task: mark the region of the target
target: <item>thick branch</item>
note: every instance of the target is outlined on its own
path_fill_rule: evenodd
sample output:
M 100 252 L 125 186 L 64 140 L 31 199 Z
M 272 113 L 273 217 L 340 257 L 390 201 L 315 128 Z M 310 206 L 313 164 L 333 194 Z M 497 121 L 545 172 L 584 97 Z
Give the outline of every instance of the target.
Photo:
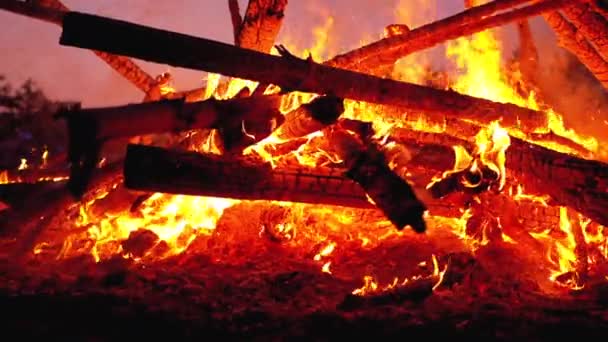
M 70 10 L 58 0 L 45 0 L 42 6 L 15 0 L 2 0 L 0 3 L 0 8 L 9 11 L 52 23 L 62 26 L 63 15 Z M 154 83 L 154 79 L 128 58 L 97 51 L 93 51 L 95 54 L 121 75 L 145 93 L 148 92 Z
M 447 41 L 472 34 L 543 13 L 548 11 L 557 9 L 565 4 L 567 0 L 547 0 L 539 3 L 493 16 L 488 16 L 503 9 L 512 7 L 528 1 L 503 1 L 497 0 L 482 6 L 474 7 L 456 15 L 415 29 L 406 34 L 389 37 L 344 54 L 335 57 L 327 61 L 327 65 L 354 70 L 364 71 L 394 64 L 397 60 L 417 51 L 423 50 Z
M 234 39 L 236 45 L 238 42 L 238 38 L 243 18 L 241 17 L 239 5 L 238 0 L 228 0 L 228 4 L 229 10 L 231 17 L 231 22 L 233 27 Z
M 558 12 L 549 12 L 544 15 L 546 22 L 551 26 L 558 36 L 560 45 L 578 57 L 581 62 L 589 69 L 603 86 L 608 90 L 608 63 L 586 39 L 578 34 L 575 26 L 569 22 Z
M 269 55 L 209 40 L 161 30 L 101 17 L 78 13 L 68 13 L 64 20 L 64 29 L 60 44 L 106 51 L 172 65 L 218 73 L 229 76 L 278 85 L 282 88 L 322 94 L 331 94 L 339 97 L 402 107 L 411 110 L 472 120 L 484 123 L 488 123 L 502 118 L 502 125 L 508 127 L 521 126 L 522 130 L 530 131 L 546 127 L 547 121 L 546 114 L 510 104 L 504 104 L 447 91 L 387 79 L 383 79 L 360 73 L 330 67 L 299 59 L 292 56 L 281 57 Z
M 267 53 L 271 51 L 281 27 L 284 15 L 284 11 L 288 1 L 286 0 L 250 0 L 236 40 L 236 45 L 245 48 Z

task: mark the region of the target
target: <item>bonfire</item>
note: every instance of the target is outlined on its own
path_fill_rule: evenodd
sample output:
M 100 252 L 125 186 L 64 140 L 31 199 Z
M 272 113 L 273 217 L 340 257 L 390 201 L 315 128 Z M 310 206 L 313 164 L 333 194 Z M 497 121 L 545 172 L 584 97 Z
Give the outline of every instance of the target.
M 64 336 L 110 339 L 124 335 L 143 336 L 201 337 L 205 336 L 277 338 L 444 335 L 536 339 L 548 332 L 579 336 L 596 334 L 588 327 L 605 328 L 608 320 L 608 152 L 597 138 L 584 135 L 567 126 L 537 85 L 538 51 L 527 19 L 541 15 L 558 36 L 560 44 L 582 62 L 604 88 L 608 86 L 608 14 L 600 1 L 521 0 L 465 1 L 465 11 L 415 28 L 400 23 L 386 26 L 381 39 L 323 61 L 313 49 L 302 51 L 276 40 L 288 7 L 287 0 L 251 0 L 243 14 L 236 0 L 228 0 L 234 34 L 234 45 L 71 10 L 57 0 L 25 1 L 3 0 L 0 8 L 61 26 L 60 45 L 90 50 L 143 92 L 143 102 L 112 107 L 84 108 L 78 103 L 62 103 L 55 117 L 65 123 L 69 138 L 66 155 L 45 156 L 41 167 L 22 166 L 0 173 L 1 184 L 30 183 L 36 186 L 25 207 L 5 210 L 2 249 L 5 305 L 28 316 L 28 299 L 53 311 L 15 328 L 22 334 L 51 332 Z M 178 91 L 169 72 L 152 78 L 130 58 L 208 72 L 207 83 L 199 89 Z M 448 58 L 457 62 L 459 73 L 433 73 L 408 58 L 414 53 L 445 43 Z M 491 29 L 515 23 L 520 39 L 519 57 L 512 68 L 504 68 L 499 38 Z M 114 313 L 130 324 L 119 331 L 91 332 L 97 321 L 111 327 Z M 39 332 L 35 320 L 47 322 Z

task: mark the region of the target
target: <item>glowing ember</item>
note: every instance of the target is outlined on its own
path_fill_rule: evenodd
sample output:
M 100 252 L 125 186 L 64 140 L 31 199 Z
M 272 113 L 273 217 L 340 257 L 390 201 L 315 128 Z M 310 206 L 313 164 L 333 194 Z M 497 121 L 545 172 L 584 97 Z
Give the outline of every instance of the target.
M 337 278 L 343 270 L 341 257 L 353 251 L 370 251 L 388 242 L 395 243 L 414 238 L 406 232 L 393 230 L 387 220 L 369 211 L 308 204 L 244 201 L 231 199 L 159 194 L 149 194 L 137 199 L 117 183 L 100 190 L 103 194 L 79 207 L 79 215 L 72 234 L 61 240 L 59 259 L 91 254 L 97 262 L 117 256 L 139 262 L 154 261 L 182 253 L 192 246 L 214 252 L 213 246 L 193 242 L 199 238 L 221 233 L 218 225 L 226 210 L 258 205 L 256 211 L 239 208 L 238 225 L 254 225 L 256 242 L 270 237 L 273 248 L 283 248 L 301 256 L 316 268 Z M 512 234 L 520 223 L 515 212 L 508 212 L 506 217 L 494 217 L 490 212 L 484 217 L 471 208 L 483 202 L 478 195 L 447 202 L 451 214 L 445 216 L 426 214 L 430 223 L 429 234 L 447 234 L 456 248 L 476 253 L 498 241 L 513 248 L 524 248 L 530 239 L 544 248 L 546 260 L 537 261 L 544 277 L 570 288 L 580 288 L 581 284 L 573 279 L 579 278 L 581 260 L 577 255 L 577 248 L 583 240 L 588 250 L 589 270 L 608 259 L 608 230 L 583 217 L 568 217 L 567 208 L 559 208 L 559 220 L 554 227 L 530 227 L 530 232 Z M 509 174 L 505 164 L 513 136 L 531 142 L 536 138 L 515 129 L 501 127 L 500 120 L 484 126 L 467 136 L 469 147 L 453 146 L 455 161 L 452 169 L 444 172 L 429 183 L 430 174 L 422 180 L 413 180 L 415 172 L 408 166 L 413 154 L 403 145 L 391 140 L 391 135 L 402 126 L 419 131 L 448 134 L 460 138 L 456 128 L 441 120 L 434 121 L 422 113 L 385 113 L 382 107 L 346 99 L 343 118 L 370 122 L 374 132 L 373 141 L 384 149 L 391 169 L 403 166 L 398 175 L 422 188 L 458 172 L 468 171 L 478 176 L 488 169 L 496 176 L 492 181 L 501 195 L 521 205 L 532 203 L 544 208 L 551 208 L 549 196 L 525 193 L 525 187 Z M 525 98 L 512 88 L 504 74 L 500 44 L 492 32 L 487 31 L 448 43 L 447 55 L 456 65 L 457 69 L 443 85 L 464 94 L 534 109 L 540 108 L 534 93 Z M 249 158 L 258 158 L 274 166 L 307 166 L 312 168 L 343 163 L 331 149 L 323 132 L 318 131 L 303 137 L 297 146 L 287 152 L 281 152 L 280 145 L 292 142 L 278 138 L 276 132 L 244 150 L 243 155 Z M 433 280 L 433 291 L 442 284 L 447 265 L 441 267 L 434 254 L 430 262 L 422 263 L 421 267 L 433 264 L 433 273 L 403 278 L 394 277 L 391 283 L 383 285 L 369 272 L 360 272 L 355 279 L 363 275 L 363 286 L 351 292 L 358 296 L 374 295 L 410 284 L 420 279 Z M 302 49 L 286 36 L 280 41 L 295 55 L 321 62 L 338 52 L 331 43 L 335 20 L 328 15 L 324 23 L 312 31 L 316 41 L 310 49 Z M 219 74 L 206 75 L 206 87 L 201 99 L 228 99 L 240 95 L 245 88 L 251 93 L 260 85 L 256 82 L 234 78 L 227 80 Z M 420 83 L 433 81 L 426 65 L 427 55 L 416 54 L 399 61 L 389 73 L 395 78 Z M 562 115 L 548 109 L 548 126 L 538 133 L 553 133 L 584 147 L 595 157 L 600 149 L 597 140 L 565 128 Z M 318 94 L 291 92 L 282 97 L 279 111 L 285 114 L 317 98 Z M 217 132 L 212 131 L 201 140 L 191 142 L 189 148 L 201 152 L 222 154 L 222 149 L 216 144 Z M 538 144 L 554 150 L 575 154 L 581 153 L 570 147 L 541 139 Z M 39 241 L 33 252 L 39 256 L 58 242 Z M 160 84 L 161 95 L 165 95 L 176 92 L 169 81 Z M 410 25 L 414 23 L 405 11 L 399 11 L 399 18 Z M 11 182 L 8 171 L 0 172 L 0 184 Z M 480 230 L 472 234 L 470 227 L 473 219 L 479 219 Z M 264 94 L 277 94 L 281 89 L 272 85 L 264 89 Z M 282 215 L 263 213 L 275 205 Z M 243 121 L 241 132 L 255 138 Z M 465 187 L 474 188 L 479 183 L 466 179 Z M 392 34 L 404 34 L 405 27 L 393 28 Z M 27 160 L 22 159 L 19 170 L 29 169 Z M 49 151 L 44 151 L 42 165 L 46 165 Z M 576 274 L 571 279 L 563 280 L 565 274 Z M 225 243 L 236 243 L 238 233 L 233 234 L 234 239 Z

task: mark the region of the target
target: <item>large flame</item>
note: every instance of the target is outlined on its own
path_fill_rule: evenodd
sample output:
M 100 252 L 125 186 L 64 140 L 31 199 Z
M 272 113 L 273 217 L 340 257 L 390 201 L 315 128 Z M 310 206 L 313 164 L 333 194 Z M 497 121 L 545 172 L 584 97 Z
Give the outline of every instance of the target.
M 89 253 L 98 261 L 118 255 L 135 260 L 164 257 L 181 253 L 199 236 L 212 233 L 226 209 L 243 201 L 209 197 L 176 196 L 152 193 L 135 211 L 124 210 L 95 210 L 96 204 L 109 196 L 113 189 L 109 188 L 102 196 L 81 206 L 76 232 L 64 240 L 60 258 Z M 351 230 L 361 220 L 357 210 L 290 203 L 267 202 L 284 209 L 288 214 L 282 220 L 260 228 L 260 236 L 269 232 L 295 246 L 308 249 L 307 260 L 327 274 L 336 274 L 339 265 L 333 257 L 350 242 L 364 249 L 379 245 L 386 238 L 404 236 L 408 233 L 395 231 L 388 223 L 377 218 L 366 224 L 365 229 Z M 502 53 L 500 43 L 490 30 L 447 43 L 447 57 L 454 62 L 459 70 L 450 76 L 450 86 L 458 92 L 499 102 L 506 102 L 533 109 L 540 107 L 533 92 L 525 99 L 508 84 L 502 65 Z M 524 133 L 514 129 L 506 130 L 498 121 L 481 128 L 475 139 L 476 151 L 467 151 L 463 146 L 454 146 L 456 161 L 452 172 L 461 171 L 471 167 L 487 167 L 499 176 L 497 187 L 517 202 L 531 202 L 548 206 L 546 197 L 525 193 L 522 185 L 510 186 L 506 189 L 508 176 L 505 163 L 512 136 L 531 141 Z M 564 208 L 560 212 L 560 221 L 554 229 L 563 232 L 562 238 L 557 239 L 548 231 L 529 233 L 547 248 L 547 262 L 552 266 L 547 277 L 556 282 L 560 276 L 576 269 L 577 263 L 575 250 L 578 245 L 569 223 L 576 218 L 568 217 Z M 318 143 L 324 137 L 320 131 L 307 136 L 307 142 L 287 155 L 277 156 L 272 153 L 274 147 L 283 142 L 273 135 L 246 149 L 244 154 L 255 154 L 274 165 L 287 161 L 298 165 L 319 166 L 323 160 L 339 161 Z M 316 41 L 306 50 L 287 37 L 282 37 L 281 42 L 294 54 L 321 62 L 336 53 L 338 49 L 330 43 L 334 28 L 334 17 L 326 16 L 325 22 L 311 31 Z M 376 106 L 356 101 L 346 100 L 344 117 L 371 122 L 380 141 L 387 137 L 395 127 L 406 124 L 388 115 L 381 115 Z M 484 228 L 481 238 L 469 236 L 466 225 L 474 213 L 469 209 L 463 210 L 458 218 L 432 217 L 428 219 L 438 226 L 451 228 L 452 233 L 464 240 L 473 252 L 490 242 Z M 399 62 L 390 72 L 395 78 L 417 83 L 429 82 L 429 59 L 427 54 L 414 54 Z M 234 97 L 245 87 L 252 91 L 259 85 L 255 82 L 237 79 L 225 80 L 221 75 L 207 74 L 204 99 L 213 97 L 223 99 Z M 608 259 L 608 240 L 605 228 L 590 224 L 581 216 L 580 221 L 587 247 L 596 252 L 588 254 L 590 263 Z M 593 153 L 598 151 L 598 141 L 566 129 L 561 115 L 548 108 L 549 124 L 544 130 L 571 140 Z M 150 231 L 159 239 L 153 243 L 163 248 L 152 249 L 142 256 L 123 249 L 123 243 L 142 230 Z M 375 277 L 366 274 L 362 287 L 353 291 L 354 295 L 371 295 L 405 285 L 424 276 L 406 278 L 381 286 Z M 284 114 L 319 95 L 294 92 L 283 97 L 280 110 Z M 428 123 L 422 116 L 414 122 L 408 122 L 409 128 L 430 132 L 449 132 L 450 127 L 443 123 Z M 203 144 L 191 147 L 200 152 L 220 153 L 211 133 Z M 404 9 L 405 1 L 401 1 L 396 19 L 409 25 L 419 25 L 409 15 L 412 8 Z M 441 283 L 445 267 L 441 271 L 436 258 L 432 256 L 433 270 L 429 277 L 436 279 L 435 288 Z M 555 150 L 571 153 L 579 153 L 558 143 L 542 141 L 543 145 Z M 517 238 L 502 234 L 502 242 L 517 243 Z M 35 253 L 41 253 L 48 243 L 44 242 L 36 246 Z M 167 84 L 162 89 L 162 93 L 173 92 L 171 86 Z M 277 87 L 269 86 L 264 93 L 277 92 Z M 7 181 L 8 174 L 0 174 L 0 183 Z M 419 5 L 434 3 L 421 0 Z M 499 229 L 506 224 L 498 220 Z M 395 147 L 388 142 L 387 148 Z M 83 245 L 82 239 L 90 242 Z

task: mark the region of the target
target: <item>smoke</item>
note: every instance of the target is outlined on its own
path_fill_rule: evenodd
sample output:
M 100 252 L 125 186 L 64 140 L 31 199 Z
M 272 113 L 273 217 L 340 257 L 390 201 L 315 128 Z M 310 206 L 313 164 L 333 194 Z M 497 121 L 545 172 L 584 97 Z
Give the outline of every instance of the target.
M 533 21 L 532 28 L 539 55 L 538 85 L 540 89 L 540 96 L 542 100 L 563 116 L 567 127 L 571 127 L 579 133 L 595 137 L 604 141 L 608 141 L 608 93 L 587 68 L 573 55 L 559 46 L 554 33 L 540 17 Z

